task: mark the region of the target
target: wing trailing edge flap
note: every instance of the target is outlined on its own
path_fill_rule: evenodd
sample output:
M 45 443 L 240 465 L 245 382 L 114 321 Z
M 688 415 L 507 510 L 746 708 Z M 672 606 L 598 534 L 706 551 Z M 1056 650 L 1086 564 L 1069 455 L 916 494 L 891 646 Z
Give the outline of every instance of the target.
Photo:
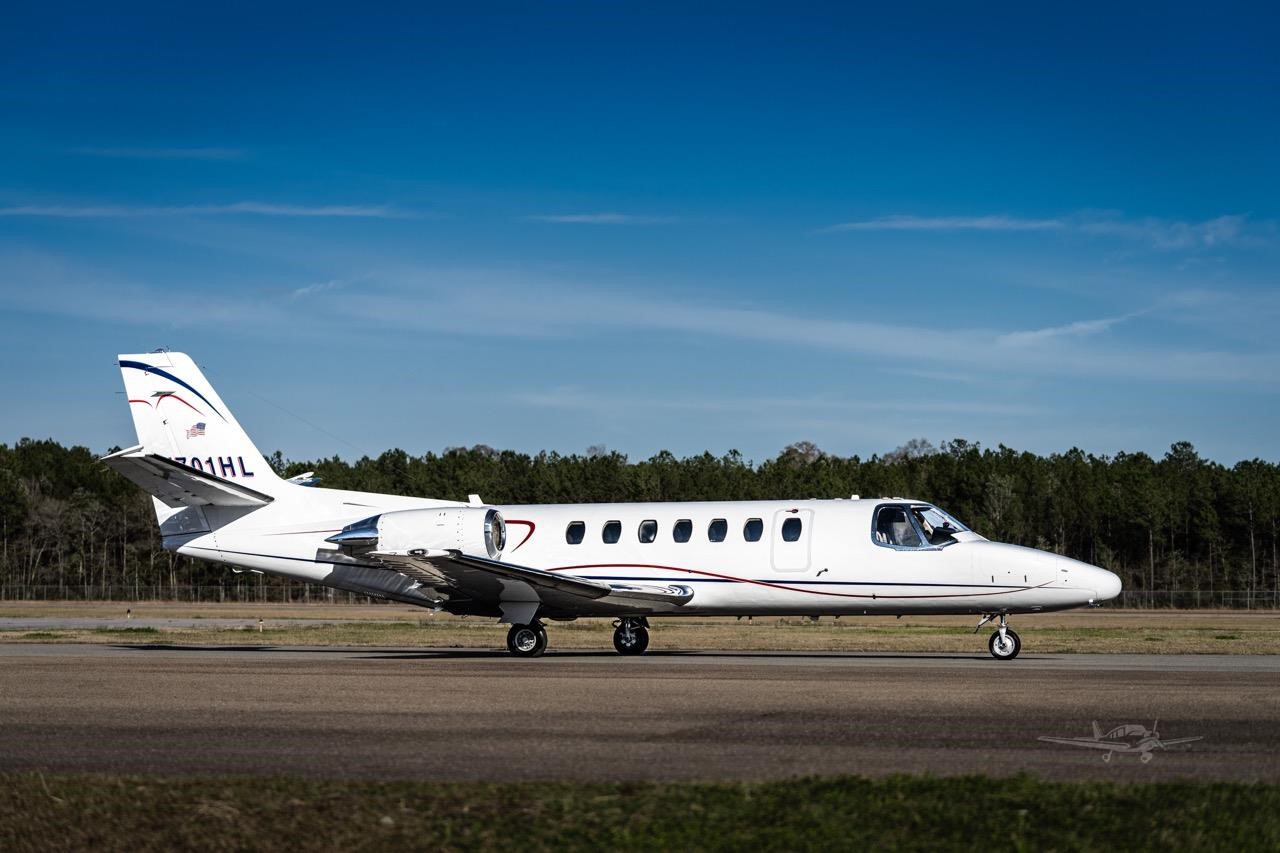
M 429 577 L 434 576 L 440 585 L 452 585 L 462 579 L 457 570 L 472 570 L 499 580 L 520 581 L 534 588 L 604 603 L 604 599 L 630 604 L 651 602 L 682 606 L 693 598 L 692 588 L 680 585 L 667 586 L 624 583 L 609 583 L 468 555 L 455 551 L 425 555 L 378 552 L 367 555 L 398 569 L 431 585 Z
M 261 507 L 274 500 L 271 496 L 181 464 L 162 456 L 146 453 L 140 445 L 102 457 L 101 461 L 170 507 L 209 506 L 236 507 Z

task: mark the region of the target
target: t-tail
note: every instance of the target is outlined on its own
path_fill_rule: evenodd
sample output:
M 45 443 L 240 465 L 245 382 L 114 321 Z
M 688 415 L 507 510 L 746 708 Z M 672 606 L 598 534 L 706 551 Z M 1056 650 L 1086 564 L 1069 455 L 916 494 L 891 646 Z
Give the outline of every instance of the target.
M 217 528 L 219 519 L 240 515 L 273 501 L 291 487 L 276 475 L 195 363 L 187 354 L 160 351 L 144 354 L 125 354 L 118 357 L 129 405 L 137 433 L 138 445 L 107 456 L 104 462 L 153 495 L 162 532 L 167 536 Z M 227 512 L 206 512 L 206 508 L 226 508 Z

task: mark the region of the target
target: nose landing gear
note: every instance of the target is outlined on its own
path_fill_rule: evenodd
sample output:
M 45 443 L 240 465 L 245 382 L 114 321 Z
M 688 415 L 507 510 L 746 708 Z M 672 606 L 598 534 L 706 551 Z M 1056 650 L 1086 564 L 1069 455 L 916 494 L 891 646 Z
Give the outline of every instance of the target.
M 625 655 L 638 655 L 644 653 L 649 643 L 648 626 L 646 617 L 622 617 L 615 624 L 615 630 L 613 638 L 614 646 L 618 653 Z
M 988 643 L 990 653 L 996 660 L 1012 660 L 1020 653 L 1021 643 L 1019 635 L 1007 626 L 1007 613 L 985 615 L 976 628 L 975 632 L 989 622 L 998 617 L 999 627 L 991 636 Z

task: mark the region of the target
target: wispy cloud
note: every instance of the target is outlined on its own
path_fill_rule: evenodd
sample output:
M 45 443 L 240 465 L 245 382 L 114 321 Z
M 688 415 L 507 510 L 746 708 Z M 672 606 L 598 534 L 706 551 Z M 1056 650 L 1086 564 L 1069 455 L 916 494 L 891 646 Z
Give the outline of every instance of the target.
M 303 298 L 338 289 L 346 286 L 347 282 L 336 279 L 314 283 L 296 289 L 291 292 L 290 297 L 293 299 Z
M 649 348 L 693 341 L 747 342 L 755 353 L 767 346 L 810 351 L 870 374 L 912 369 L 947 375 L 971 375 L 983 381 L 1071 376 L 1115 382 L 1154 381 L 1186 386 L 1231 383 L 1262 391 L 1277 388 L 1280 353 L 1270 338 L 1228 348 L 1181 337 L 1159 343 L 1102 333 L 1137 314 L 1077 321 L 1025 331 L 956 324 L 944 315 L 901 324 L 856 319 L 711 298 L 631 281 L 609 287 L 565 281 L 560 276 L 515 269 L 405 267 L 360 272 L 361 294 L 355 301 L 311 298 L 355 279 L 350 275 L 322 279 L 294 290 L 220 288 L 219 308 L 231 316 L 251 316 L 259 323 L 303 324 L 310 330 L 364 330 L 411 340 L 490 336 L 502 338 L 581 340 L 586 350 L 628 338 Z M 0 305 L 55 314 L 82 316 L 113 322 L 154 323 L 154 304 L 175 299 L 165 286 L 105 282 L 99 270 L 27 256 L 0 255 L 0 286 Z M 208 320 L 207 311 L 170 312 Z M 1146 313 L 1163 316 L 1169 309 L 1147 308 Z M 507 322 L 494 322 L 496 305 Z
M 243 329 L 277 329 L 294 327 L 296 316 L 286 305 L 257 296 L 227 293 L 226 298 L 207 299 L 210 288 L 203 285 L 181 288 L 166 287 L 139 280 L 75 259 L 29 250 L 0 252 L 0 305 L 12 309 L 83 318 L 105 323 L 155 328 L 188 329 L 207 323 Z M 156 312 L 157 305 L 165 305 L 165 312 Z
M 242 160 L 248 158 L 248 153 L 245 149 L 219 147 L 99 147 L 84 146 L 68 149 L 72 154 L 109 158 L 151 160 L 192 160 L 225 161 Z
M 525 218 L 529 220 L 548 223 L 575 224 L 630 225 L 663 224 L 678 221 L 678 217 L 629 214 L 614 212 L 599 212 L 597 213 L 550 214 L 531 215 Z
M 1092 336 L 1107 331 L 1116 325 L 1140 315 L 1143 312 L 1135 312 L 1123 315 L 1076 322 L 1026 331 L 1021 331 L 1003 334 L 996 340 L 999 344 L 1011 346 L 1023 346 L 1035 344 L 1055 339 Z
M 922 217 L 907 215 L 893 215 L 865 220 L 840 223 L 824 228 L 822 232 L 865 231 L 1033 231 L 1058 230 L 1068 227 L 1062 219 L 1023 219 L 1002 215 L 989 215 L 969 217 Z
M 542 390 L 519 391 L 509 396 L 517 404 L 544 408 L 611 413 L 634 410 L 758 416 L 764 411 L 799 411 L 852 417 L 870 412 L 899 412 L 925 414 L 995 414 L 1003 416 L 1034 416 L 1043 413 L 1042 408 L 1021 403 L 1001 403 L 982 400 L 858 400 L 816 395 L 788 397 L 764 396 L 756 397 L 611 394 L 568 386 Z
M 1150 218 L 1134 221 L 1112 220 L 1088 221 L 1077 223 L 1074 227 L 1082 233 L 1122 238 L 1148 242 L 1156 248 L 1169 250 L 1203 248 L 1212 248 L 1217 246 L 1257 242 L 1259 238 L 1246 232 L 1247 218 L 1239 215 L 1227 215 L 1196 223 L 1163 220 Z
M 124 205 L 91 205 L 79 206 L 57 205 L 25 205 L 0 207 L 0 216 L 21 217 L 78 218 L 118 218 L 141 217 L 243 215 L 290 217 L 402 218 L 417 215 L 387 206 L 375 205 L 325 205 L 313 206 L 245 201 L 216 205 L 138 206 Z
M 920 231 L 943 232 L 968 231 L 997 232 L 1050 232 L 1073 233 L 1143 242 L 1161 250 L 1184 250 L 1232 245 L 1249 245 L 1265 242 L 1265 234 L 1271 231 L 1270 223 L 1262 223 L 1255 230 L 1245 215 L 1225 215 L 1198 222 L 1148 218 L 1128 220 L 1116 217 L 1079 215 L 1054 218 L 1023 218 L 998 214 L 966 217 L 928 217 L 897 215 L 840 223 L 821 229 L 822 233 L 870 231 Z
M 360 299 L 341 306 L 341 321 L 433 334 L 572 339 L 626 334 L 670 336 L 670 340 L 705 339 L 735 340 L 806 349 L 867 359 L 866 365 L 1000 376 L 1106 376 L 1113 380 L 1138 378 L 1180 382 L 1227 381 L 1262 375 L 1270 386 L 1280 381 L 1272 345 L 1232 351 L 1214 350 L 1183 343 L 1160 345 L 1100 334 L 1130 316 L 1080 321 L 1028 331 L 959 326 L 949 322 L 889 323 L 783 311 L 765 306 L 729 305 L 641 286 L 611 288 L 579 285 L 527 273 L 498 270 L 405 270 L 379 275 L 363 291 Z M 501 305 L 506 316 L 519 318 L 519 323 L 494 325 L 490 320 L 494 305 Z M 1020 345 L 1012 359 L 1011 345 Z

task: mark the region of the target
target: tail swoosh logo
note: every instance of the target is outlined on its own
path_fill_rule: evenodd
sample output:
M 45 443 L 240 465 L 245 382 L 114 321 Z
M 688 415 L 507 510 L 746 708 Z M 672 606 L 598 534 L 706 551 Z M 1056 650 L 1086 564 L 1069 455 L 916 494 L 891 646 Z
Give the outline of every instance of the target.
M 207 405 L 216 414 L 226 422 L 226 417 L 202 394 L 195 388 L 183 380 L 165 370 L 145 363 L 129 360 L 119 362 L 120 367 L 140 370 L 147 373 L 151 373 L 165 378 L 179 385 L 194 394 Z

